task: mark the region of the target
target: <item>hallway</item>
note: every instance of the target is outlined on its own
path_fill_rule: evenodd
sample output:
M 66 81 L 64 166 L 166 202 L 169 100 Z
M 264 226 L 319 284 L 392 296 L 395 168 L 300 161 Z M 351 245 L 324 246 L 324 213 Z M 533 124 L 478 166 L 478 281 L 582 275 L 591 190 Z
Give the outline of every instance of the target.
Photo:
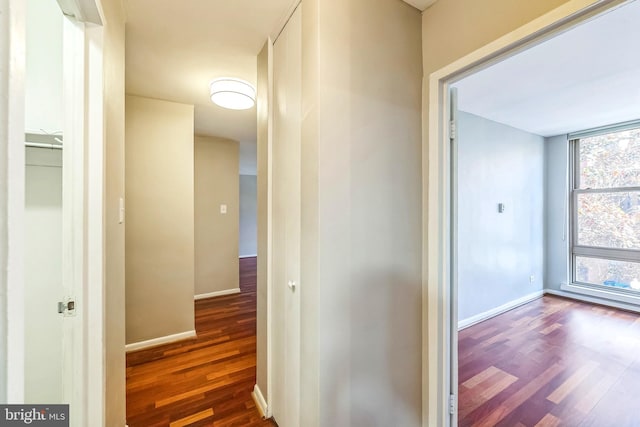
M 226 296 L 196 301 L 195 308 L 197 338 L 172 344 L 160 346 L 127 354 L 127 398 L 127 421 L 129 427 L 176 426 L 243 426 L 276 425 L 268 421 L 262 421 L 251 396 L 256 374 L 256 258 L 240 259 L 240 294 Z

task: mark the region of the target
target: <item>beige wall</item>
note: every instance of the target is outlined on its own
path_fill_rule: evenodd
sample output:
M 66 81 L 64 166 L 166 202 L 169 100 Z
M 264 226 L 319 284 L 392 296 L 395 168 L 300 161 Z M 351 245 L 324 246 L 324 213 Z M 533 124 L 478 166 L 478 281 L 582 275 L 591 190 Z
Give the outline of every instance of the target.
M 194 143 L 193 130 L 194 106 L 134 96 L 126 96 L 126 144 L 125 148 L 126 182 L 126 343 L 134 343 L 194 330 Z
M 422 22 L 423 54 L 424 74 L 427 78 L 433 72 L 447 65 L 469 53 L 510 32 L 557 7 L 567 2 L 566 0 L 512 1 L 508 0 L 440 0 L 423 13 Z
M 194 174 L 195 180 L 195 296 L 203 296 L 217 292 L 239 288 L 239 264 L 238 253 L 239 231 L 239 144 L 235 141 L 215 137 L 195 136 Z M 219 207 L 223 204 L 227 206 L 227 214 L 222 214 Z
M 104 102 L 105 156 L 105 288 L 104 293 L 105 307 L 105 426 L 121 426 L 125 424 L 126 417 L 125 364 L 125 229 L 124 224 L 119 224 L 119 199 L 125 195 L 124 175 L 125 99 L 125 72 L 125 38 L 124 13 L 120 0 L 101 0 L 104 16 Z
M 256 383 L 265 399 L 269 401 L 267 382 L 268 375 L 267 368 L 267 259 L 268 243 L 267 239 L 268 217 L 268 148 L 269 126 L 269 59 L 270 43 L 266 42 L 257 58 L 257 250 L 258 254 L 257 263 L 257 338 Z
M 305 0 L 303 11 L 303 40 L 302 245 L 301 312 L 303 361 L 305 368 L 302 373 L 302 426 L 321 425 L 418 426 L 421 422 L 421 86 L 422 75 L 420 12 L 404 3 L 394 0 Z

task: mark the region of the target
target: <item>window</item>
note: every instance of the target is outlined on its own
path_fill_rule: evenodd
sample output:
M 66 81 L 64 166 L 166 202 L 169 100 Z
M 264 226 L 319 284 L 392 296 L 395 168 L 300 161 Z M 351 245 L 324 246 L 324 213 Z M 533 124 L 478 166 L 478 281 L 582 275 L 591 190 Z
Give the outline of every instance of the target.
M 581 135 L 571 136 L 571 141 L 573 164 L 571 201 L 572 211 L 571 221 L 572 239 L 571 251 L 572 283 L 615 289 L 625 293 L 640 294 L 640 121 L 605 130 L 586 132 Z

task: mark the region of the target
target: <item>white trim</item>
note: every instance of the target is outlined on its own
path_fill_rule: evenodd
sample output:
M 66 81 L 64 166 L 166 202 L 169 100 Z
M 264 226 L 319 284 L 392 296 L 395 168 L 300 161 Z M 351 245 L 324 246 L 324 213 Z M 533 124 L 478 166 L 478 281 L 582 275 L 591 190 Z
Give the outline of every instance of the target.
M 592 297 L 575 293 L 552 289 L 545 289 L 545 294 L 553 295 L 579 301 L 620 309 L 636 312 L 640 312 L 640 307 L 603 299 L 596 297 Z
M 239 257 L 240 259 L 249 258 L 257 257 L 257 254 L 249 254 L 247 255 L 240 255 Z
M 86 44 L 86 107 L 87 135 L 85 141 L 87 170 L 92 172 L 87 174 L 85 185 L 87 190 L 85 194 L 87 210 L 86 225 L 86 263 L 87 279 L 85 283 L 86 307 L 85 331 L 92 331 L 86 337 L 85 357 L 87 368 L 86 414 L 91 414 L 92 419 L 100 425 L 104 425 L 105 414 L 105 392 L 106 376 L 104 364 L 105 360 L 105 269 L 104 248 L 105 238 L 104 198 L 105 194 L 104 179 L 105 146 L 104 141 L 104 71 L 103 42 L 104 30 L 102 26 L 86 26 L 85 30 Z
M 22 0 L 0 0 L 0 259 L 0 401 L 11 403 L 22 403 L 24 399 L 24 321 L 24 181 L 25 166 L 24 151 L 24 130 L 25 30 L 26 2 Z
M 460 321 L 458 323 L 458 330 L 462 330 L 479 323 L 509 311 L 543 297 L 545 291 L 541 290 L 540 291 L 534 292 L 512 301 L 506 303 L 500 306 Z
M 58 3 L 62 11 L 65 15 L 74 19 L 80 22 L 93 23 L 93 24 L 102 25 L 102 21 L 99 10 L 95 0 L 58 0 Z
M 216 297 L 228 295 L 237 294 L 241 292 L 240 288 L 233 288 L 231 289 L 230 289 L 201 294 L 194 295 L 194 300 L 199 300 Z
M 268 102 L 267 151 L 267 258 L 266 267 L 267 271 L 266 275 L 267 295 L 267 335 L 266 339 L 267 343 L 267 404 L 266 418 L 270 418 L 273 416 L 272 411 L 273 401 L 273 368 L 274 364 L 273 349 L 273 235 L 273 217 L 274 213 L 273 204 L 273 148 L 274 86 L 273 51 L 274 39 L 269 36 L 267 53 L 268 59 L 267 69 L 268 75 Z M 295 7 L 292 7 L 291 14 L 295 11 Z
M 447 397 L 450 392 L 450 371 L 457 367 L 450 367 L 451 323 L 450 240 L 449 236 L 450 224 L 449 182 L 450 164 L 447 129 L 448 121 L 448 89 L 450 84 L 480 68 L 486 67 L 547 39 L 611 8 L 628 2 L 628 0 L 570 0 L 560 6 L 473 52 L 459 59 L 424 78 L 423 90 L 429 88 L 428 97 L 423 105 L 428 106 L 428 116 L 422 116 L 428 123 L 428 130 L 423 139 L 423 171 L 428 171 L 423 177 L 423 224 L 422 245 L 423 263 L 422 312 L 423 324 L 422 387 L 423 399 L 422 426 L 451 426 Z
M 85 162 L 87 133 L 86 106 L 86 60 L 85 25 L 66 16 L 63 22 L 63 102 L 65 106 L 63 118 L 63 127 L 65 146 L 63 151 L 62 188 L 62 251 L 63 255 L 62 270 L 62 298 L 73 297 L 77 303 L 74 316 L 63 317 L 62 345 L 64 349 L 69 349 L 68 353 L 63 353 L 63 374 L 62 399 L 70 404 L 70 418 L 77 421 L 77 426 L 88 424 L 87 401 L 87 355 L 85 333 L 89 309 L 85 287 L 87 268 L 86 257 L 88 250 L 87 243 L 87 210 L 85 193 L 86 183 L 89 177 Z
M 256 384 L 251 394 L 254 401 L 259 412 L 263 419 L 266 418 L 266 414 L 268 413 L 268 406 L 258 385 Z
M 157 346 L 176 342 L 193 338 L 195 338 L 197 335 L 195 330 L 191 330 L 185 332 L 174 334 L 152 339 L 133 343 L 129 344 L 126 344 L 125 349 L 126 352 L 130 352 L 149 348 Z
M 582 299 L 589 302 L 593 302 L 618 308 L 640 312 L 640 296 L 627 295 L 605 289 L 602 290 L 586 286 L 582 286 L 578 284 L 573 284 L 561 283 L 560 287 L 561 291 L 551 290 L 547 290 L 547 293 L 560 292 L 559 296 L 565 296 L 578 299 Z

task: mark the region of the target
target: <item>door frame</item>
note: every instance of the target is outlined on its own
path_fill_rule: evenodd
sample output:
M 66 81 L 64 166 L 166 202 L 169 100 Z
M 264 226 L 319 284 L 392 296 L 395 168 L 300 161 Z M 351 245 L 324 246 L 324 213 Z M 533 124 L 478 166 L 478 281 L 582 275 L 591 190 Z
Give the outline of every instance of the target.
M 452 347 L 457 331 L 452 330 L 457 321 L 453 317 L 453 304 L 457 304 L 457 289 L 452 277 L 452 230 L 456 219 L 452 210 L 452 187 L 451 183 L 452 163 L 449 134 L 449 123 L 451 119 L 449 89 L 452 84 L 465 77 L 543 42 L 563 32 L 612 8 L 626 4 L 631 0 L 570 0 L 557 8 L 425 77 L 424 83 L 430 89 L 425 103 L 430 108 L 427 119 L 428 129 L 424 132 L 423 151 L 423 179 L 423 293 L 423 426 L 451 426 L 457 424 L 457 420 L 449 414 L 449 395 L 456 390 L 451 384 L 452 370 L 457 369 L 457 361 L 452 361 Z M 457 403 L 454 408 L 457 413 Z
M 24 148 L 24 108 L 25 54 L 26 36 L 25 29 L 26 3 L 22 0 L 0 0 L 0 259 L 0 385 L 0 402 L 19 403 L 24 400 L 24 226 L 25 161 Z
M 64 47 L 63 96 L 71 114 L 65 114 L 65 158 L 67 175 L 62 182 L 74 182 L 64 196 L 71 213 L 63 225 L 63 231 L 69 233 L 73 244 L 63 262 L 67 291 L 77 299 L 76 317 L 65 318 L 70 333 L 62 340 L 71 347 L 70 356 L 63 362 L 73 375 L 65 384 L 74 426 L 93 425 L 104 424 L 104 250 L 104 133 L 103 42 L 102 11 L 100 0 L 59 2 L 65 15 L 78 18 L 66 18 L 63 27 Z M 0 218 L 0 343 L 0 385 L 0 402 L 24 403 L 24 355 L 24 239 L 25 191 L 24 124 L 26 37 L 26 2 L 22 0 L 0 0 L 0 70 L 9 71 L 0 74 Z

